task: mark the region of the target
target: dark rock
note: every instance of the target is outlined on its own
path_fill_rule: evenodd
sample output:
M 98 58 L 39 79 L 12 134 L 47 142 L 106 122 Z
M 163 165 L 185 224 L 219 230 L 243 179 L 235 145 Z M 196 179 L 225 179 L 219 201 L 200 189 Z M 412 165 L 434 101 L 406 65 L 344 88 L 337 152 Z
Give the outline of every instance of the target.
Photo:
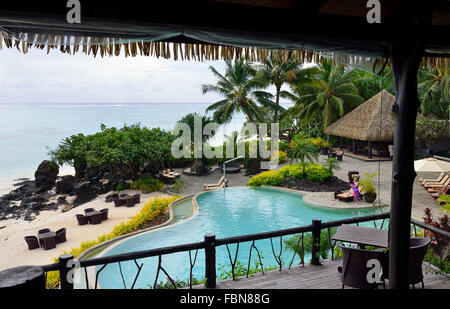
M 56 181 L 57 176 L 59 172 L 59 168 L 57 164 L 53 162 L 48 160 L 45 160 L 41 162 L 41 163 L 38 167 L 34 175 L 35 177 L 35 186 L 42 190 L 47 190 L 51 189 L 54 185 Z
M 60 196 L 59 198 L 58 196 L 57 203 L 60 205 L 64 205 L 68 204 L 68 203 L 65 196 Z
M 38 195 L 28 196 L 24 197 L 21 202 L 20 205 L 20 207 L 28 207 L 26 208 L 34 207 L 34 209 L 36 209 L 40 207 L 38 206 L 47 202 L 47 200 L 44 196 L 37 194 Z
M 191 172 L 198 176 L 202 176 L 208 174 L 209 170 L 207 166 L 200 161 L 202 160 L 195 160 L 194 164 L 191 167 Z
M 56 193 L 61 194 L 63 194 L 70 193 L 74 188 L 75 177 L 71 175 L 65 175 L 64 177 L 63 175 L 60 181 L 56 182 Z
M 11 191 L 7 194 L 6 194 L 1 198 L 11 201 L 18 201 L 22 200 L 25 196 L 28 196 L 38 192 L 39 188 L 36 187 L 34 181 L 24 181 L 21 186 Z

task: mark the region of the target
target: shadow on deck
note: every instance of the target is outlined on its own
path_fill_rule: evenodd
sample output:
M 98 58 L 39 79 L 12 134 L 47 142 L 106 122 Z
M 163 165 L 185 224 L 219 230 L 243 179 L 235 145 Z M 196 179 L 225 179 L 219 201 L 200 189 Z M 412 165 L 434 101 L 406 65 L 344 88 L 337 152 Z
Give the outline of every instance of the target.
M 291 269 L 285 268 L 280 271 L 276 270 L 255 274 L 248 277 L 241 277 L 234 281 L 230 279 L 217 282 L 216 289 L 341 289 L 341 284 L 337 267 L 342 265 L 341 259 L 336 260 L 327 260 L 320 266 L 304 265 L 306 266 L 293 266 Z M 423 263 L 424 283 L 426 289 L 450 289 L 450 276 L 437 273 L 436 269 Z M 193 286 L 194 289 L 200 289 L 205 288 L 203 285 Z M 421 284 L 416 284 L 415 288 L 422 288 Z M 386 279 L 386 289 L 389 285 L 389 281 Z

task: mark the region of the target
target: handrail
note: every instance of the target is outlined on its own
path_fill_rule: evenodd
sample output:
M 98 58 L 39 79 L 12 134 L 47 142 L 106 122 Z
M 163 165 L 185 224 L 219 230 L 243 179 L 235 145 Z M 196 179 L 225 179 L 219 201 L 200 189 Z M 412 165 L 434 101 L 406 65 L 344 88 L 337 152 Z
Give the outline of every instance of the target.
M 317 237 L 321 230 L 339 226 L 343 224 L 351 224 L 370 221 L 389 219 L 391 213 L 387 212 L 385 213 L 344 219 L 322 223 L 320 220 L 313 220 L 313 224 L 309 225 L 273 231 L 216 239 L 214 235 L 205 235 L 205 240 L 200 242 L 172 246 L 160 248 L 138 251 L 94 258 L 79 261 L 79 267 L 85 267 L 103 265 L 102 269 L 108 264 L 134 260 L 140 271 L 136 260 L 144 258 L 159 256 L 170 254 L 180 252 L 190 252 L 194 250 L 204 249 L 206 255 L 212 256 L 212 263 L 210 263 L 209 268 L 214 269 L 211 273 L 213 277 L 207 278 L 207 284 L 210 288 L 215 286 L 215 247 L 226 245 L 228 250 L 228 244 L 238 243 L 253 241 L 252 247 L 256 240 L 267 239 L 288 235 L 312 232 Z M 411 223 L 439 235 L 450 238 L 450 233 L 433 226 L 411 219 Z M 61 271 L 65 266 L 60 262 L 41 266 L 44 272 L 53 271 Z M 316 253 L 312 252 L 313 258 Z M 317 264 L 319 259 L 315 259 Z

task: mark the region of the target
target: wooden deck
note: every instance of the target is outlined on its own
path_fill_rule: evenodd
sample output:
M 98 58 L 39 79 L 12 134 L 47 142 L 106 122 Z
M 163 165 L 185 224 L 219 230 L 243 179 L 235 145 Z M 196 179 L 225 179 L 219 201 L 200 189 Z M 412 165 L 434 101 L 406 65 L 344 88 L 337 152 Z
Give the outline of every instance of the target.
M 280 271 L 276 270 L 253 275 L 248 278 L 242 277 L 234 281 L 230 279 L 217 282 L 217 289 L 340 289 L 342 287 L 337 269 L 338 266 L 342 265 L 342 261 L 339 259 L 334 261 L 329 260 L 324 262 L 321 266 L 314 266 L 310 265 L 300 266 L 294 266 L 289 269 L 285 268 Z M 428 264 L 424 264 L 423 271 L 425 276 L 424 283 L 426 289 L 450 289 L 450 277 L 446 275 L 436 273 L 436 269 L 430 268 Z M 206 288 L 202 285 L 192 287 L 198 289 Z M 415 288 L 422 288 L 421 284 L 416 284 Z M 389 285 L 387 279 L 386 281 L 386 289 Z

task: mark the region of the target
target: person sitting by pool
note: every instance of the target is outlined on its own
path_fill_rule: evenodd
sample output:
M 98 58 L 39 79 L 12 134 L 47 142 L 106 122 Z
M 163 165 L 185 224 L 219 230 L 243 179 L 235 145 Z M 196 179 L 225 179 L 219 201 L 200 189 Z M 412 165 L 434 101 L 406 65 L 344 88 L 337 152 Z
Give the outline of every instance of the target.
M 357 204 L 358 204 L 359 196 L 359 187 L 358 189 L 359 183 L 357 178 L 354 178 L 354 182 L 349 185 L 352 187 L 353 191 L 354 202 Z

